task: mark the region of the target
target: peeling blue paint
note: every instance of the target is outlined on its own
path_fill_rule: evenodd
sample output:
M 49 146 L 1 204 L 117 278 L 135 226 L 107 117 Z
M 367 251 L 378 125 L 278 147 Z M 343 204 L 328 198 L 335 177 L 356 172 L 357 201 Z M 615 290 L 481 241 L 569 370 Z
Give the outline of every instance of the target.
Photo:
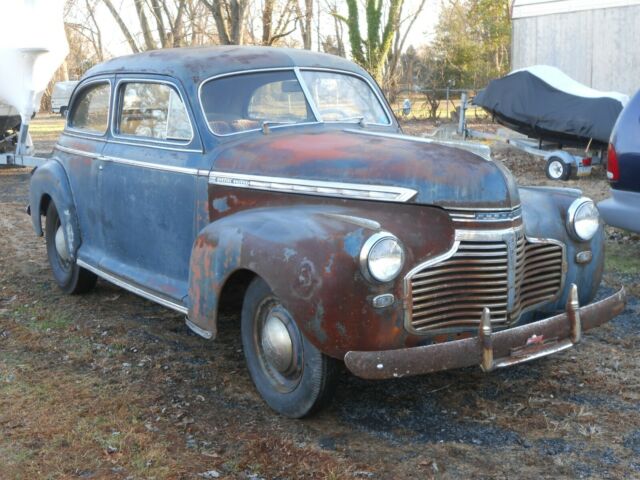
M 325 272 L 329 274 L 331 273 L 332 268 L 334 260 L 335 254 L 331 254 L 329 261 L 329 262 L 325 268 Z
M 291 257 L 297 254 L 297 251 L 291 248 L 288 248 L 288 247 L 284 249 L 284 257 L 285 261 L 289 261 Z
M 364 233 L 364 229 L 360 228 L 346 235 L 344 239 L 344 251 L 354 258 L 358 256 L 363 243 Z
M 230 208 L 228 204 L 226 196 L 222 198 L 217 198 L 212 201 L 212 205 L 214 209 L 215 210 L 220 213 L 222 213 L 226 212 Z
M 320 301 L 316 307 L 316 312 L 314 317 L 312 320 L 312 325 L 315 333 L 318 339 L 322 342 L 326 342 L 328 337 L 322 326 L 324 317 L 324 309 L 323 305 Z

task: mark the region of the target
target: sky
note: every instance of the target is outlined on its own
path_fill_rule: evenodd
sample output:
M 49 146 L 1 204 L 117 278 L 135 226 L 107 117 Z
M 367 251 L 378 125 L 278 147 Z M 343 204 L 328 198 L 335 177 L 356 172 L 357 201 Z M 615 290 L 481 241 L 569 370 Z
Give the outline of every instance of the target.
M 437 22 L 440 9 L 441 0 L 426 0 L 425 6 L 415 23 L 405 45 L 405 49 L 410 45 L 417 47 L 430 41 L 434 27 Z M 127 55 L 131 52 L 119 28 L 104 5 L 100 1 L 97 11 L 97 18 L 102 26 L 103 42 L 109 56 Z M 138 24 L 132 0 L 112 0 L 114 4 L 119 10 L 123 18 L 128 25 L 134 25 Z M 321 12 L 320 21 L 321 36 L 329 35 L 334 32 L 333 18 L 327 12 Z M 421 0 L 405 0 L 404 15 L 415 12 Z M 313 39 L 315 48 L 317 35 L 314 33 Z M 321 6 L 326 2 L 320 0 Z M 295 36 L 297 31 L 291 35 Z

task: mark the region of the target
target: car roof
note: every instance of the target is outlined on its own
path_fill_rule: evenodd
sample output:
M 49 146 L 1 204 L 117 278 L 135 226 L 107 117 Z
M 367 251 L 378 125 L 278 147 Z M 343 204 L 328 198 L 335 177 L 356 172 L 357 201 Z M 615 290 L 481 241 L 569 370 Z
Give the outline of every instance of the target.
M 371 78 L 364 69 L 341 57 L 302 49 L 250 46 L 216 46 L 214 47 L 195 47 L 164 49 L 156 50 L 115 58 L 93 67 L 85 74 L 84 78 L 104 74 L 124 73 L 157 74 L 168 75 L 179 79 L 185 83 L 196 83 L 213 76 L 229 73 L 258 69 L 297 67 L 305 68 L 314 67 L 345 70 Z

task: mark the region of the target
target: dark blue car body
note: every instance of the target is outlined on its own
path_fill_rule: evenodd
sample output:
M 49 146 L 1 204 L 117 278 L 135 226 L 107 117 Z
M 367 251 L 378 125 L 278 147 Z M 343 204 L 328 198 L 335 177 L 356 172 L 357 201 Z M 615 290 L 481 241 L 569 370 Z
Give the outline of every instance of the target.
M 621 113 L 614 128 L 609 149 L 609 158 L 608 173 L 611 190 L 611 197 L 597 204 L 606 223 L 615 227 L 633 231 L 640 232 L 640 90 L 632 99 Z

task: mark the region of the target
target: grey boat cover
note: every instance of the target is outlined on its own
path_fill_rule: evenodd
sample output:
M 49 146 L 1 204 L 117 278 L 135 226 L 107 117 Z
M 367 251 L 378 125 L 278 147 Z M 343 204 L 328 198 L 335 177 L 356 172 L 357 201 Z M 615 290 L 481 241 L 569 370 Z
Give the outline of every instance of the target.
M 514 71 L 501 78 L 491 81 L 487 87 L 479 92 L 473 100 L 474 104 L 480 106 L 493 116 L 495 120 L 507 127 L 534 138 L 574 146 L 583 146 L 591 142 L 595 146 L 607 144 L 617 118 L 624 106 L 628 101 L 628 96 L 615 92 L 604 92 L 592 89 L 572 79 L 557 68 L 544 65 L 538 65 Z

